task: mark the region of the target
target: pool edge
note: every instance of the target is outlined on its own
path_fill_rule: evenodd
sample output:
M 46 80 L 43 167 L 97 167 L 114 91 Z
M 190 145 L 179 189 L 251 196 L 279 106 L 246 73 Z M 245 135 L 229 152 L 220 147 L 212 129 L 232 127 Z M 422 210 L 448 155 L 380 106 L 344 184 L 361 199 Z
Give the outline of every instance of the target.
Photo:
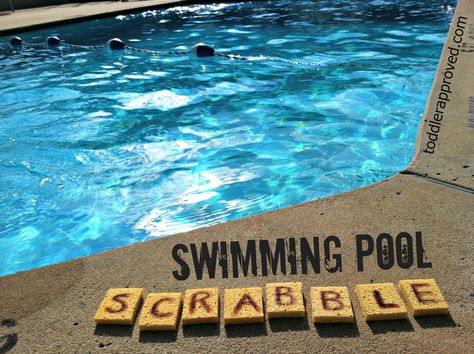
M 210 3 L 214 3 L 216 1 L 206 0 L 141 0 L 143 1 L 125 2 L 117 2 L 104 4 L 98 3 L 80 3 L 78 7 L 74 7 L 79 3 L 72 3 L 55 6 L 49 6 L 42 8 L 35 8 L 19 10 L 9 14 L 5 25 L 0 24 L 0 36 L 17 34 L 44 28 L 51 28 L 69 23 L 73 23 L 131 13 L 156 9 L 170 8 L 176 6 Z M 220 2 L 242 2 L 251 0 L 220 0 Z M 18 25 L 19 21 L 23 24 Z M 50 14 L 53 10 L 53 15 Z
M 468 70 L 474 67 L 474 1 L 460 1 L 457 8 L 444 45 L 430 93 L 426 104 L 424 113 L 417 137 L 415 152 L 412 161 L 402 173 L 414 175 L 464 188 L 470 191 L 474 191 L 474 140 L 471 135 L 474 128 L 474 70 Z

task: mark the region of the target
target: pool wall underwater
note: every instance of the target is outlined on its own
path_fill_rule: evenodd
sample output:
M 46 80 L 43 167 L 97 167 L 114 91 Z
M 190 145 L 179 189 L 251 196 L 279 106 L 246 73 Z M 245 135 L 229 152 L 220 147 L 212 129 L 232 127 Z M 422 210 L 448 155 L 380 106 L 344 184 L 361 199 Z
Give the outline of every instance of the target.
M 396 352 L 404 351 L 467 352 L 473 348 L 474 312 L 472 305 L 472 280 L 474 237 L 473 123 L 474 77 L 474 1 L 460 0 L 456 9 L 444 47 L 419 131 L 414 159 L 406 169 L 384 181 L 356 190 L 309 202 L 172 236 L 156 239 L 82 258 L 0 278 L 0 304 L 1 334 L 5 340 L 1 347 L 14 352 L 157 352 L 269 352 L 273 351 Z M 216 287 L 220 289 L 258 286 L 263 288 L 267 282 L 302 281 L 307 294 L 310 286 L 339 285 L 347 286 L 352 296 L 356 284 L 392 282 L 417 278 L 435 278 L 450 306 L 450 316 L 370 323 L 358 320 L 350 325 L 313 325 L 309 319 L 268 321 L 261 325 L 224 326 L 222 320 L 218 325 L 180 326 L 177 332 L 143 334 L 137 326 L 111 327 L 95 326 L 92 318 L 107 289 L 114 287 L 142 287 L 151 292 L 182 292 L 186 289 Z M 395 239 L 401 234 L 409 234 L 413 240 L 412 250 L 422 255 L 422 260 L 404 268 L 394 264 L 380 265 L 376 249 L 365 256 L 363 270 L 358 267 L 356 240 L 363 236 L 366 240 Z M 231 243 L 247 251 L 252 244 L 258 245 L 258 260 L 266 252 L 262 246 L 285 253 L 289 258 L 286 269 L 278 261 L 264 273 L 233 273 Z M 298 250 L 303 239 L 315 245 L 311 250 L 329 254 L 328 259 L 320 259 L 319 269 L 312 264 L 291 266 L 293 243 Z M 340 240 L 329 242 L 328 253 L 324 248 L 324 240 Z M 206 247 L 211 261 L 203 262 Z M 361 313 L 358 304 L 354 302 L 355 313 Z

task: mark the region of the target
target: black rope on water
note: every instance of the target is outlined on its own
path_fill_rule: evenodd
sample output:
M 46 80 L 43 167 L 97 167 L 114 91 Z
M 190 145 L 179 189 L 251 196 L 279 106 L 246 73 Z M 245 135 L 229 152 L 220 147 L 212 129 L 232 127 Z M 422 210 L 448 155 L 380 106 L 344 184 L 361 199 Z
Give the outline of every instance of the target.
M 106 45 L 80 45 L 68 43 L 61 40 L 60 45 L 73 48 L 92 49 L 106 48 Z M 35 48 L 41 48 L 50 47 L 47 43 L 43 42 L 22 42 L 22 44 L 28 47 Z
M 321 66 L 320 64 L 316 63 L 307 62 L 293 61 L 278 58 L 262 57 L 263 58 L 259 60 L 262 60 L 278 62 L 295 65 L 316 66 Z
M 37 43 L 31 42 L 24 42 L 25 45 L 32 48 L 39 47 L 44 47 L 45 45 L 45 43 L 43 42 L 35 42 Z
M 229 58 L 229 59 L 246 60 L 251 60 L 250 58 L 244 57 L 237 55 L 231 54 L 219 53 L 215 53 L 216 56 Z
M 145 54 L 158 55 L 164 55 L 162 56 L 171 55 L 185 55 L 190 53 L 190 51 L 161 51 L 142 49 L 128 46 L 124 46 L 124 49 L 131 50 L 129 51 L 134 51 Z
M 91 49 L 97 49 L 106 48 L 106 45 L 83 45 L 73 44 L 62 41 L 61 40 L 61 45 L 68 47 L 74 48 Z
M 121 50 L 127 50 L 139 53 L 158 56 L 181 55 L 191 55 L 199 58 L 216 56 L 233 60 L 252 61 L 260 61 L 277 62 L 286 64 L 307 66 L 316 67 L 321 67 L 322 65 L 318 63 L 309 62 L 295 61 L 274 57 L 266 57 L 262 56 L 252 57 L 246 57 L 240 55 L 216 52 L 214 48 L 202 43 L 195 44 L 189 51 L 162 51 L 136 48 L 126 45 L 120 38 L 112 38 L 104 45 L 86 45 L 69 43 L 54 36 L 50 36 L 43 42 L 28 42 L 24 41 L 19 37 L 10 37 L 10 46 L 15 49 L 19 49 L 23 46 L 31 48 L 57 48 L 61 46 L 73 48 L 90 49 L 99 49 L 108 48 L 114 51 Z M 421 68 L 406 76 L 409 79 L 419 73 Z M 359 64 L 350 63 L 345 65 L 358 68 L 363 67 Z M 438 49 L 431 57 L 439 56 Z M 372 67 L 372 64 L 367 65 Z
M 144 54 L 161 56 L 178 55 L 192 55 L 199 58 L 216 56 L 231 59 L 247 61 L 263 61 L 278 62 L 286 64 L 310 66 L 319 67 L 321 64 L 308 62 L 294 61 L 278 58 L 266 57 L 262 56 L 256 57 L 247 57 L 234 54 L 221 53 L 217 52 L 211 47 L 202 43 L 195 44 L 189 51 L 162 51 L 137 48 L 125 45 L 123 41 L 118 38 L 113 38 L 108 41 L 106 45 L 86 45 L 69 43 L 55 36 L 51 36 L 46 39 L 46 42 L 35 43 L 23 41 L 20 37 L 12 37 L 10 40 L 10 45 L 14 48 L 21 48 L 22 45 L 33 48 L 56 48 L 60 46 L 85 49 L 96 49 L 109 48 L 112 50 L 127 50 Z

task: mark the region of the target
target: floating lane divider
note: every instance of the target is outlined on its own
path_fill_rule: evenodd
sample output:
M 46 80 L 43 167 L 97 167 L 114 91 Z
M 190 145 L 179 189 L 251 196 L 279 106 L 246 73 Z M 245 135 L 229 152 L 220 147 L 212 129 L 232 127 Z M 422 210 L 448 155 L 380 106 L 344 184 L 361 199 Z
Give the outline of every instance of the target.
M 260 56 L 256 57 L 246 57 L 238 55 L 216 52 L 214 48 L 203 43 L 199 43 L 195 45 L 188 51 L 162 51 L 136 48 L 126 45 L 120 38 L 113 38 L 107 41 L 107 45 L 84 45 L 72 44 L 62 40 L 55 36 L 47 37 L 45 44 L 40 42 L 35 43 L 23 41 L 20 37 L 16 36 L 9 39 L 12 48 L 19 49 L 23 46 L 34 48 L 47 46 L 48 48 L 53 49 L 62 46 L 74 48 L 93 49 L 108 48 L 114 51 L 119 50 L 127 50 L 146 54 L 163 56 L 170 55 L 191 55 L 198 58 L 213 57 L 213 56 L 224 57 L 230 59 L 252 61 L 256 60 L 261 61 L 269 61 L 295 65 L 314 66 L 319 67 L 321 64 L 309 62 L 294 61 L 278 58 Z

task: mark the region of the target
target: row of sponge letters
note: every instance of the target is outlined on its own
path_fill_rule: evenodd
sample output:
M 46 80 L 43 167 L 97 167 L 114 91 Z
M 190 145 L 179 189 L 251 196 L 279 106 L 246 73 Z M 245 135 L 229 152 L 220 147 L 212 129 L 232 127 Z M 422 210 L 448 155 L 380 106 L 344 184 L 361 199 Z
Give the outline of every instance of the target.
M 447 314 L 450 309 L 434 279 L 400 280 L 398 289 L 403 296 L 405 303 L 393 283 L 367 284 L 357 285 L 355 291 L 365 321 L 399 319 L 406 319 L 409 313 L 414 316 L 421 316 Z M 302 282 L 272 283 L 266 284 L 265 308 L 261 288 L 224 289 L 224 324 L 263 323 L 266 313 L 268 318 L 306 317 L 305 301 L 303 297 Z M 182 325 L 210 323 L 219 323 L 219 292 L 217 288 L 188 289 L 183 298 L 181 293 L 151 293 L 147 295 L 139 320 L 139 329 L 144 331 L 176 330 L 181 312 Z M 315 323 L 325 323 L 354 322 L 354 315 L 347 287 L 311 287 L 310 293 L 312 318 Z M 97 324 L 133 325 L 143 297 L 143 288 L 114 288 L 109 290 L 100 305 L 94 318 Z

